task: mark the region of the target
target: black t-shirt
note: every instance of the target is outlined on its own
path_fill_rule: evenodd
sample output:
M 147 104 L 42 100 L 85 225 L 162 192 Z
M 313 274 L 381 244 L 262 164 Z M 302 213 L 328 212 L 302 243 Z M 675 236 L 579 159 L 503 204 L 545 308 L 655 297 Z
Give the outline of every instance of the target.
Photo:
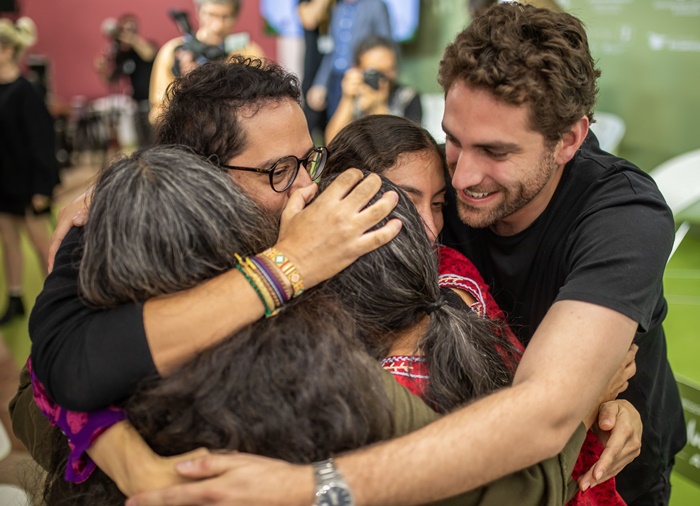
M 92 411 L 123 400 L 128 397 L 139 380 L 157 373 L 148 345 L 144 328 L 141 304 L 127 304 L 111 310 L 98 309 L 87 306 L 79 296 L 79 268 L 82 228 L 74 228 L 69 231 L 56 256 L 53 271 L 48 277 L 32 311 L 29 322 L 29 332 L 32 342 L 32 364 L 37 377 L 46 387 L 51 398 L 63 407 L 79 411 Z
M 565 168 L 561 181 L 549 205 L 531 226 L 514 236 L 500 237 L 488 229 L 473 229 L 463 224 L 454 212 L 446 212 L 443 243 L 459 250 L 473 261 L 491 287 L 494 297 L 506 313 L 516 335 L 527 344 L 552 304 L 560 300 L 575 300 L 597 304 L 614 310 L 640 323 L 635 341 L 640 347 L 636 358 L 637 372 L 622 398 L 628 399 L 640 412 L 644 425 L 642 454 L 618 476 L 618 489 L 628 502 L 646 490 L 659 478 L 655 475 L 669 466 L 673 457 L 685 443 L 685 426 L 678 392 L 666 355 L 666 344 L 662 323 L 667 311 L 662 285 L 663 270 L 673 241 L 673 221 L 671 213 L 651 178 L 629 162 L 600 151 L 595 135 L 590 134 L 581 148 Z M 456 210 L 455 193 L 450 191 L 448 209 Z

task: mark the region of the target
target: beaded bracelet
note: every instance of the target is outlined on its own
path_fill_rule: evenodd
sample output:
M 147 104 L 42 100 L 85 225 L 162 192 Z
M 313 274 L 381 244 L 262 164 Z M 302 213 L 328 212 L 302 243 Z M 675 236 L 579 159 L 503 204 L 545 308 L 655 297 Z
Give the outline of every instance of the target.
M 274 309 L 270 309 L 267 301 L 260 288 L 257 284 L 253 279 L 248 271 L 244 266 L 244 260 L 236 253 L 236 257 L 239 263 L 235 266 L 241 273 L 254 290 L 260 299 L 264 307 L 265 311 L 265 316 L 269 316 Z
M 271 317 L 279 313 L 285 303 L 289 301 L 293 294 L 293 287 L 290 282 L 281 271 L 271 260 L 266 257 L 258 256 L 242 258 L 237 253 L 235 256 L 238 262 L 236 267 L 244 276 L 256 293 L 262 302 L 265 309 L 264 313 L 266 317 Z
M 292 286 L 292 298 L 301 294 L 304 290 L 304 286 L 302 276 L 294 264 L 281 252 L 275 248 L 270 248 L 258 255 L 270 259 L 274 264 L 284 275 L 288 279 Z

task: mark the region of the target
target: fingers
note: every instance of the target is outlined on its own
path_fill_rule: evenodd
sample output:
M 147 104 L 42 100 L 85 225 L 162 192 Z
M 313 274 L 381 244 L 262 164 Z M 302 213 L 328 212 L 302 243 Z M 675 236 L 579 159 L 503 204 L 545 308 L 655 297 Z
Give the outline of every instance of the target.
M 317 193 L 318 191 L 318 185 L 314 183 L 306 187 L 295 190 L 290 197 L 282 214 L 282 219 L 290 219 L 303 209 L 304 209 Z
M 612 402 L 606 402 L 600 406 L 598 416 L 598 425 L 601 430 L 605 431 L 609 431 L 613 429 L 615 425 L 616 420 L 619 413 L 619 404 Z
M 594 466 L 592 466 L 587 472 L 578 479 L 578 486 L 581 491 L 585 491 L 590 488 L 592 483 L 594 482 L 593 475 L 593 470 Z
M 55 256 L 64 238 L 73 226 L 83 226 L 87 223 L 88 215 L 88 209 L 91 198 L 92 189 L 90 189 L 79 196 L 59 211 L 58 216 L 57 224 L 50 241 L 48 260 L 48 272 L 50 273 L 53 269 Z
M 358 243 L 358 256 L 361 256 L 374 250 L 388 243 L 398 235 L 402 227 L 402 222 L 398 219 L 392 219 L 384 226 L 376 230 L 364 234 Z
M 220 475 L 231 468 L 232 462 L 230 458 L 231 454 L 229 453 L 225 455 L 220 455 L 212 454 L 201 457 L 193 458 L 179 462 L 175 466 L 178 473 L 189 478 L 208 478 Z
M 340 174 L 324 191 L 317 200 L 317 202 L 321 203 L 329 201 L 335 202 L 344 199 L 358 184 L 363 179 L 363 175 L 361 171 L 357 169 L 348 169 Z M 378 185 L 377 187 L 372 195 L 376 194 L 379 187 Z M 369 203 L 369 197 L 365 202 L 365 206 L 368 201 Z

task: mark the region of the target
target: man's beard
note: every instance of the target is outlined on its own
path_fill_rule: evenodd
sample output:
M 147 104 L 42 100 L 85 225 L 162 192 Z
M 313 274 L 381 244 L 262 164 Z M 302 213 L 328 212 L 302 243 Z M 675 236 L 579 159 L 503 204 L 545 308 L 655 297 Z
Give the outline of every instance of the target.
M 528 180 L 519 182 L 513 186 L 507 187 L 497 184 L 487 189 L 476 187 L 467 188 L 469 192 L 478 193 L 500 192 L 502 199 L 491 208 L 482 208 L 470 205 L 457 197 L 457 207 L 458 215 L 461 221 L 473 228 L 485 228 L 490 227 L 521 209 L 533 200 L 542 190 L 551 179 L 556 170 L 557 166 L 554 160 L 554 150 L 546 148 L 538 163 L 537 169 Z M 452 174 L 455 168 L 450 167 Z

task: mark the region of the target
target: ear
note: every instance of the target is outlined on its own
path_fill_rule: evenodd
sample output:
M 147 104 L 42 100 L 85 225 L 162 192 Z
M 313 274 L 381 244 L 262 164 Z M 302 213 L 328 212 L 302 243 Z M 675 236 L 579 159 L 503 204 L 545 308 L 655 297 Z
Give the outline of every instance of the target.
M 587 116 L 583 116 L 571 126 L 569 130 L 564 133 L 558 144 L 558 152 L 556 156 L 556 163 L 559 165 L 563 165 L 569 162 L 578 150 L 588 135 L 589 125 L 589 119 Z

